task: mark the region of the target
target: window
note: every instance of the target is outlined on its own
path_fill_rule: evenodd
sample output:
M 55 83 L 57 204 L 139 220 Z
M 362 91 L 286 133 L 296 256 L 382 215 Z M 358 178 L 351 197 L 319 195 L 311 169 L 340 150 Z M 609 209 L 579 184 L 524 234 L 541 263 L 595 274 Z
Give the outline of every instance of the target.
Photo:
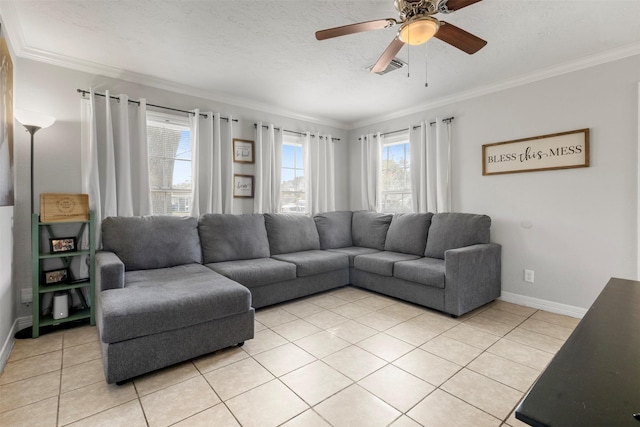
M 381 167 L 381 199 L 381 203 L 382 211 L 389 213 L 412 212 L 411 189 L 410 162 L 410 150 L 409 137 L 408 132 L 395 136 L 385 138 L 382 148 Z
M 152 213 L 156 215 L 189 215 L 191 210 L 192 170 L 192 150 L 190 136 L 189 120 L 185 117 L 149 112 L 147 116 L 147 129 L 149 164 L 149 175 L 152 203 Z
M 303 146 L 300 138 L 286 134 L 283 136 L 282 153 L 282 162 L 280 192 L 280 202 L 279 211 L 290 213 L 307 213 L 303 152 Z

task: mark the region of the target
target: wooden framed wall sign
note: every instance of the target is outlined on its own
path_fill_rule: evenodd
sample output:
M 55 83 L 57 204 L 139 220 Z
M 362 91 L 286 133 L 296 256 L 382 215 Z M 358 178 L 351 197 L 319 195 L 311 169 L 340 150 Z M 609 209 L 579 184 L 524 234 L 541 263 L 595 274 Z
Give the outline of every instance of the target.
M 238 139 L 234 138 L 233 141 L 234 162 L 239 163 L 245 163 L 254 164 L 254 141 L 248 140 Z
M 234 174 L 234 184 L 233 197 L 238 198 L 254 198 L 254 175 L 244 175 Z
M 489 175 L 561 169 L 589 167 L 589 128 L 571 131 L 503 142 L 482 145 L 483 175 Z

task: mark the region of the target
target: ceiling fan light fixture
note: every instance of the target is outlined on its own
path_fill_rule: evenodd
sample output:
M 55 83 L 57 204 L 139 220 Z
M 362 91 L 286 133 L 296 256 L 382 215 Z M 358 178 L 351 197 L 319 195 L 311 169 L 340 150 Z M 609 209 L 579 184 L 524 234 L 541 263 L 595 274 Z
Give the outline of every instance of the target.
M 425 43 L 435 35 L 439 29 L 439 21 L 436 19 L 429 16 L 423 16 L 421 17 L 417 17 L 406 22 L 402 25 L 398 33 L 399 39 L 403 42 L 410 45 L 419 45 Z

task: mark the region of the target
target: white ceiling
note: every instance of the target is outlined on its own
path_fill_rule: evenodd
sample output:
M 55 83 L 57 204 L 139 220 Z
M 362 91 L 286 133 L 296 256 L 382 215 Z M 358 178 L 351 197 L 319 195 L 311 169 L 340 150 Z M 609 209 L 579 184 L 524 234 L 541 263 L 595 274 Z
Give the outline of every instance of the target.
M 398 57 L 410 64 L 408 78 L 407 68 L 382 76 L 369 73 L 364 67 L 373 64 L 395 35 L 397 27 L 346 36 L 320 42 L 313 37 L 316 30 L 381 18 L 398 18 L 392 0 L 321 1 L 299 0 L 203 0 L 199 1 L 139 0 L 20 0 L 0 2 L 0 9 L 18 56 L 48 61 L 137 81 L 147 81 L 155 86 L 170 86 L 225 102 L 246 106 L 267 106 L 273 111 L 345 128 L 352 128 L 377 118 L 428 107 L 462 96 L 589 64 L 640 53 L 640 0 L 485 0 L 450 14 L 436 16 L 488 41 L 488 45 L 473 56 L 435 39 L 425 45 L 402 49 Z

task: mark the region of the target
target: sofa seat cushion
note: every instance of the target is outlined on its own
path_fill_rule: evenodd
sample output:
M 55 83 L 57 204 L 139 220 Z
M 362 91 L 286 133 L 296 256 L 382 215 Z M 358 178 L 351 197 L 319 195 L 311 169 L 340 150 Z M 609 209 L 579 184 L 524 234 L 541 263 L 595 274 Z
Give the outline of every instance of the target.
M 370 254 L 380 252 L 379 250 L 370 248 L 354 246 L 340 248 L 332 249 L 328 249 L 328 251 L 339 253 L 347 254 L 349 258 L 349 267 L 354 267 L 354 261 L 357 256 L 366 254 Z
M 377 253 L 360 255 L 355 258 L 354 265 L 356 269 L 392 278 L 394 269 L 394 264 L 401 261 L 408 261 L 418 259 L 421 257 L 414 255 L 388 251 L 382 251 Z
M 295 279 L 296 277 L 296 265 L 270 258 L 259 258 L 257 259 L 231 261 L 206 264 L 207 267 L 229 278 L 246 286 L 251 287 L 261 286 L 274 283 Z
M 198 220 L 198 230 L 202 246 L 203 260 L 204 264 L 228 261 L 261 258 L 266 258 L 270 256 L 269 245 L 263 214 L 246 214 L 242 215 L 224 214 L 204 214 Z
M 394 276 L 401 279 L 443 289 L 445 286 L 445 264 L 444 260 L 424 257 L 416 260 L 399 262 L 394 265 Z
M 107 290 L 99 293 L 99 309 L 101 313 L 101 340 L 105 343 L 112 343 L 182 328 L 246 312 L 251 309 L 251 294 L 247 288 L 223 276 L 200 264 L 189 264 L 175 267 L 131 272 L 125 274 L 125 288 Z
M 320 250 L 311 250 L 277 255 L 273 255 L 272 258 L 282 261 L 292 263 L 296 265 L 297 277 L 305 277 L 348 268 L 349 264 L 348 256 L 344 254 Z

